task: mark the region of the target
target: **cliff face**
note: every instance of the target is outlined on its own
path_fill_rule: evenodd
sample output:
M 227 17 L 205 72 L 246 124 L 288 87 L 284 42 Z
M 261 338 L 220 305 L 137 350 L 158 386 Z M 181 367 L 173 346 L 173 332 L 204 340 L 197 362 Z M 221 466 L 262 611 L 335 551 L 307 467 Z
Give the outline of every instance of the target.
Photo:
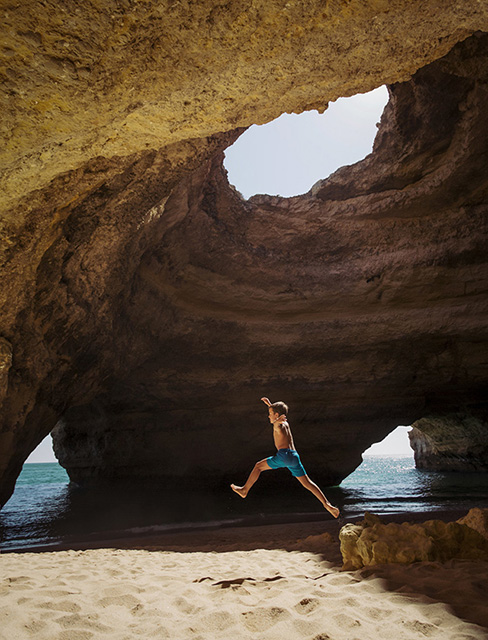
M 410 442 L 413 449 L 417 468 L 442 471 L 463 471 L 484 472 L 488 471 L 488 432 L 486 415 L 473 416 L 465 413 L 457 413 L 444 415 L 429 415 L 414 423 L 414 427 L 409 433 Z
M 2 277 L 2 338 L 0 342 L 0 396 L 3 400 L 0 457 L 3 499 L 8 497 L 25 457 L 56 424 L 54 449 L 76 481 L 152 475 L 220 484 L 243 477 L 253 459 L 267 456 L 271 442 L 258 398 L 264 394 L 290 402 L 296 443 L 311 475 L 323 482 L 337 482 L 359 465 L 362 451 L 400 424 L 408 424 L 437 411 L 482 413 L 487 372 L 480 346 L 486 339 L 486 224 L 488 127 L 487 37 L 478 33 L 456 46 L 446 57 L 432 63 L 475 29 L 488 29 L 487 11 L 466 1 L 453 8 L 408 2 L 370 3 L 287 5 L 286 11 L 269 1 L 254 18 L 241 4 L 177 3 L 159 15 L 154 6 L 131 8 L 101 4 L 96 17 L 73 5 L 72 22 L 47 10 L 33 28 L 32 8 L 6 16 L 18 26 L 9 30 L 11 68 L 6 124 L 11 141 L 4 148 L 6 166 Z M 271 119 L 283 111 L 326 106 L 327 100 L 372 88 L 389 81 L 390 101 L 383 116 L 373 154 L 361 163 L 342 169 L 303 196 L 287 199 L 259 196 L 246 201 L 227 183 L 222 154 L 248 124 Z M 176 23 L 161 36 L 161 19 Z M 41 103 L 51 88 L 57 102 Z M 19 71 L 38 64 L 38 74 Z
M 483 400 L 484 364 L 478 345 L 484 330 L 486 305 L 483 297 L 486 177 L 483 156 L 487 143 L 483 114 L 488 96 L 485 83 L 471 77 L 475 65 L 485 69 L 487 38 L 476 37 L 455 49 L 449 57 L 418 72 L 409 83 L 393 86 L 373 155 L 358 165 L 340 171 L 304 196 L 288 199 L 260 196 L 246 202 L 228 185 L 220 154 L 183 180 L 165 205 L 165 213 L 177 223 L 159 235 L 155 224 L 151 245 L 142 255 L 127 298 L 113 322 L 120 352 L 140 357 L 110 381 L 110 391 L 99 395 L 93 403 L 68 410 L 55 433 L 56 451 L 74 479 L 82 481 L 99 477 L 134 475 L 182 476 L 192 481 L 204 474 L 206 481 L 218 483 L 245 475 L 252 460 L 265 456 L 271 444 L 259 398 L 263 392 L 290 401 L 296 440 L 311 473 L 325 483 L 336 483 L 356 467 L 364 448 L 399 424 L 410 423 L 439 406 L 453 410 L 466 404 L 474 408 Z

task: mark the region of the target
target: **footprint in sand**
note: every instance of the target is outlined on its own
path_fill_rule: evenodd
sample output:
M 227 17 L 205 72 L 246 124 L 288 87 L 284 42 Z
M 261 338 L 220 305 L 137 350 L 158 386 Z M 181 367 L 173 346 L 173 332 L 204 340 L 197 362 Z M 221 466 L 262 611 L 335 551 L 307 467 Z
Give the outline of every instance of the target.
M 227 611 L 214 611 L 205 616 L 201 620 L 202 625 L 210 632 L 222 631 L 236 624 L 236 618 Z
M 42 621 L 38 620 L 34 620 L 24 624 L 25 629 L 26 629 L 32 634 L 36 634 L 40 632 L 46 627 L 46 623 Z
M 402 621 L 403 626 L 407 629 L 412 631 L 420 636 L 428 637 L 438 632 L 438 628 L 432 624 L 416 620 L 414 621 Z
M 112 577 L 117 577 L 124 574 L 125 573 L 121 570 L 117 569 L 109 569 L 107 573 Z
M 111 631 L 110 627 L 99 622 L 94 621 L 90 619 L 93 616 L 82 616 L 78 614 L 74 614 L 65 616 L 55 619 L 55 622 L 60 625 L 64 629 L 72 629 L 75 627 L 79 627 L 74 631 L 82 631 L 91 629 L 96 631 L 107 632 Z
M 249 631 L 256 632 L 261 632 L 270 628 L 279 622 L 290 618 L 290 613 L 285 609 L 277 607 L 271 607 L 269 608 L 255 608 L 254 610 L 242 613 L 244 620 L 244 624 Z
M 80 611 L 80 606 L 76 603 L 67 600 L 56 602 L 48 601 L 37 603 L 35 606 L 42 609 L 47 609 L 51 611 L 58 611 L 71 613 L 75 613 Z
M 336 622 L 341 629 L 353 629 L 358 628 L 362 626 L 360 621 L 349 616 L 345 614 L 342 614 L 333 616 L 334 621 Z
M 175 599 L 174 598 L 173 603 L 177 609 L 183 613 L 188 614 L 193 614 L 199 611 L 202 607 L 198 607 L 191 603 L 184 597 L 179 597 Z
M 126 607 L 124 608 L 131 609 L 140 604 L 140 601 L 130 594 L 123 594 L 125 595 L 108 596 L 103 598 L 99 600 L 99 604 L 104 608 L 112 605 Z
M 293 627 L 295 628 L 297 633 L 296 638 L 305 638 L 313 637 L 313 633 L 316 632 L 317 626 L 318 626 L 316 621 L 311 621 L 304 619 L 293 620 Z
M 90 576 L 86 574 L 79 574 L 73 573 L 67 575 L 68 584 L 73 584 L 77 582 L 75 581 L 82 580 L 86 580 L 90 578 L 93 578 L 95 576 Z
M 365 614 L 370 618 L 375 621 L 379 620 L 383 620 L 388 617 L 391 616 L 392 612 L 387 610 L 374 607 L 370 607 L 365 610 Z
M 358 609 L 361 605 L 361 601 L 357 598 L 351 597 L 343 597 L 337 601 L 337 603 L 343 610 L 347 608 L 347 609 L 354 610 Z
M 313 612 L 316 608 L 320 606 L 320 602 L 317 598 L 305 597 L 294 607 L 297 612 L 302 615 L 307 615 Z
M 13 576 L 5 579 L 10 583 L 28 583 L 32 584 L 32 579 L 27 576 Z
M 5 586 L 6 586 L 8 590 L 15 590 L 17 591 L 30 589 L 35 585 L 30 578 L 26 576 L 18 576 L 14 577 L 6 578 L 5 582 Z M 9 593 L 6 590 L 5 593 Z

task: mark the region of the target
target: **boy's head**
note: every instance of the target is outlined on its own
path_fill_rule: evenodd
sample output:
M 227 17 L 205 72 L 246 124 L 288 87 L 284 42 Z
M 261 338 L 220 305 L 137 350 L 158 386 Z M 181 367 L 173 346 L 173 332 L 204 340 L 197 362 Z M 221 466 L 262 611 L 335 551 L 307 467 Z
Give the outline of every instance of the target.
M 283 415 L 287 416 L 288 412 L 288 406 L 284 402 L 278 401 L 279 402 L 272 403 L 269 407 L 269 412 L 270 422 L 274 422 L 273 418 L 276 419 L 280 416 Z

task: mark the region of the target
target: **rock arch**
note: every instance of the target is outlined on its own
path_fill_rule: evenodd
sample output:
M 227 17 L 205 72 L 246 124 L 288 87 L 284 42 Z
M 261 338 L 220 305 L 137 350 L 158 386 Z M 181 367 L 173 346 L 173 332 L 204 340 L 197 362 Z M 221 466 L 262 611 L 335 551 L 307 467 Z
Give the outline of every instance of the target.
M 487 36 L 474 30 L 487 29 L 488 12 L 467 2 L 454 8 L 399 1 L 393 9 L 361 3 L 312 4 L 307 14 L 292 3 L 279 13 L 269 1 L 253 19 L 238 2 L 225 5 L 173 3 L 164 17 L 175 22 L 167 43 L 158 39 L 156 7 L 130 9 L 102 4 L 98 22 L 79 9 L 76 20 L 93 22 L 85 39 L 76 43 L 68 29 L 65 40 L 72 59 L 56 57 L 49 13 L 37 31 L 17 26 L 11 47 L 25 72 L 36 50 L 48 76 L 23 77 L 34 103 L 57 81 L 56 101 L 28 105 L 12 82 L 13 119 L 25 125 L 14 131 L 6 153 L 5 191 L 2 343 L 8 347 L 8 371 L 0 379 L 3 394 L 0 463 L 3 501 L 8 498 L 25 457 L 55 425 L 55 450 L 73 479 L 84 482 L 149 475 L 224 484 L 231 474 L 244 474 L 251 459 L 269 445 L 268 434 L 259 429 L 261 393 L 290 402 L 298 447 L 321 483 L 336 483 L 360 463 L 362 451 L 400 424 L 412 423 L 439 406 L 454 412 L 463 407 L 480 417 L 485 409 L 486 369 L 480 347 L 486 343 L 486 177 Z M 329 99 L 372 88 L 388 81 L 391 95 L 372 155 L 357 165 L 346 167 L 297 198 L 256 197 L 246 202 L 229 186 L 223 168 L 223 151 L 248 124 L 274 118 L 279 112 L 324 106 Z M 105 58 L 95 49 L 105 32 Z M 30 13 L 12 18 L 28 23 Z M 67 98 L 79 100 L 69 111 Z

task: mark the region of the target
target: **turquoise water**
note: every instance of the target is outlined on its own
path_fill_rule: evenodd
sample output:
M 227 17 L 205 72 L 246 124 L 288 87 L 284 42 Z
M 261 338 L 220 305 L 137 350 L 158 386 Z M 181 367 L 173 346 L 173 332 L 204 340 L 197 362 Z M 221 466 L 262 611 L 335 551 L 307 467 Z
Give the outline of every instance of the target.
M 344 505 L 353 508 L 359 512 L 369 511 L 380 514 L 434 510 L 461 510 L 479 506 L 488 506 L 488 474 L 479 473 L 431 472 L 416 469 L 413 458 L 409 456 L 365 456 L 364 461 L 357 470 L 342 482 L 341 489 L 344 494 Z
M 3 550 L 72 541 L 85 542 L 102 538 L 130 536 L 198 525 L 265 523 L 282 516 L 290 520 L 311 519 L 330 519 L 313 496 L 292 479 L 286 470 L 263 474 L 245 502 L 224 486 L 219 492 L 183 492 L 160 486 L 126 487 L 122 490 L 96 489 L 81 489 L 69 484 L 67 473 L 56 463 L 25 464 L 11 498 L 0 513 L 0 538 Z M 413 458 L 402 456 L 368 456 L 357 470 L 342 482 L 340 487 L 326 488 L 325 492 L 331 502 L 339 506 L 346 520 L 368 511 L 381 515 L 399 513 L 444 510 L 467 510 L 475 506 L 488 508 L 488 474 L 469 474 L 426 472 L 415 469 Z
M 21 473 L 16 483 L 16 489 L 22 486 L 33 485 L 42 485 L 46 484 L 61 487 L 65 487 L 69 481 L 68 473 L 58 463 L 31 463 L 24 465 Z

